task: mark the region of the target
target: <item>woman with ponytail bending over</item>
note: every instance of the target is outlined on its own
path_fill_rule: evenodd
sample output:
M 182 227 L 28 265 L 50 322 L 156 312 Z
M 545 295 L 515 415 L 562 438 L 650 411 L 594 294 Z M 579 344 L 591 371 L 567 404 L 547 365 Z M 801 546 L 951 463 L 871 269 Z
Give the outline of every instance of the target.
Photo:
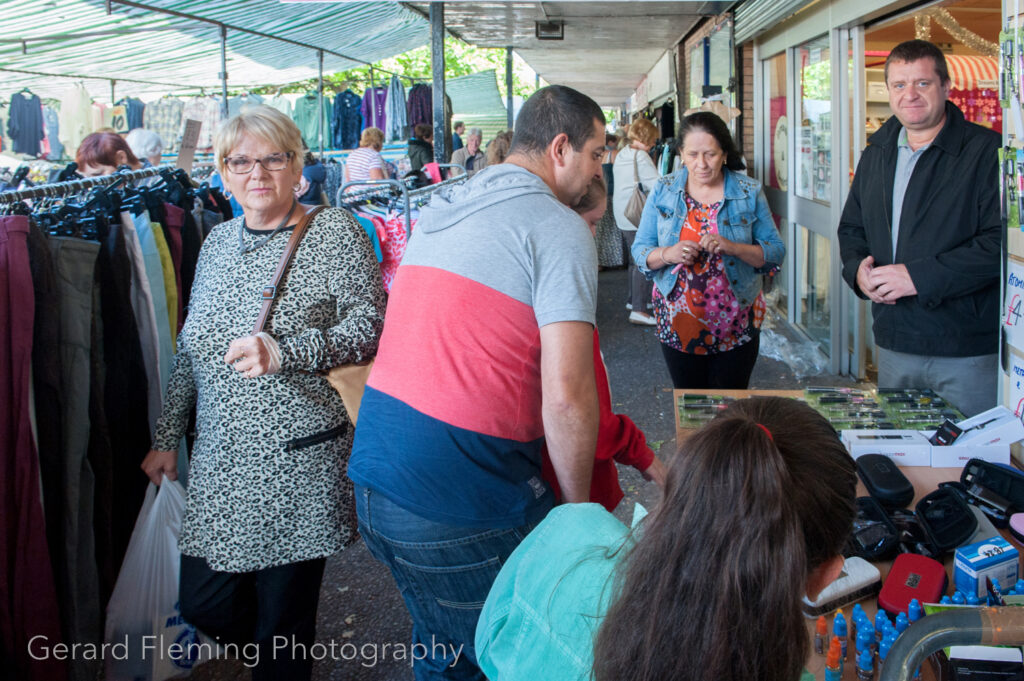
M 810 649 L 800 598 L 814 597 L 838 576 L 843 564 L 841 551 L 855 518 L 855 473 L 853 463 L 830 424 L 806 404 L 785 398 L 767 397 L 738 401 L 683 443 L 670 465 L 661 504 L 631 530 L 598 504 L 574 504 L 557 507 L 527 537 L 506 562 L 488 596 L 476 633 L 477 662 L 491 681 L 550 679 L 554 681 L 697 681 L 798 681 Z

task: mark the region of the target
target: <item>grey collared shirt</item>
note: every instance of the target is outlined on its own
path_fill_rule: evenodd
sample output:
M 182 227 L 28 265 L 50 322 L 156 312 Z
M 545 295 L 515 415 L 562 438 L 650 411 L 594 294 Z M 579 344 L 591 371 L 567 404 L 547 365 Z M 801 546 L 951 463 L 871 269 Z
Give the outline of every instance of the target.
M 901 128 L 898 138 L 898 154 L 893 186 L 892 221 L 891 229 L 892 239 L 892 250 L 893 262 L 895 262 L 900 222 L 906 191 L 911 177 L 915 167 L 922 154 L 929 148 L 931 143 L 922 146 L 915 151 L 911 149 L 908 140 L 906 128 Z

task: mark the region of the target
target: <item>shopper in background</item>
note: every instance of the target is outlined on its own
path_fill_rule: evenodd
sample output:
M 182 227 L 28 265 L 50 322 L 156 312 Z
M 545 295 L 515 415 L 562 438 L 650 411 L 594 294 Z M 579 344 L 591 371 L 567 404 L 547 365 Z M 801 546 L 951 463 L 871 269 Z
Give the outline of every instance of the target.
M 631 253 L 641 272 L 655 282 L 654 303 L 658 337 L 675 389 L 705 388 L 746 389 L 758 354 L 761 322 L 766 308 L 762 292 L 762 276 L 775 270 L 783 261 L 785 250 L 760 183 L 739 172 L 743 168 L 737 148 L 723 120 L 711 112 L 699 112 L 686 117 L 680 127 L 684 168 L 657 183 L 645 206 Z
M 455 121 L 453 125 L 453 131 L 452 140 L 453 144 L 452 149 L 453 153 L 464 147 L 462 136 L 465 131 L 465 125 L 463 121 Z
M 948 100 L 950 79 L 943 50 L 925 40 L 911 40 L 893 47 L 884 66 L 892 116 L 872 137 L 859 162 L 837 231 L 844 278 L 858 296 L 871 300 L 880 388 L 931 388 L 969 417 L 997 405 L 999 375 L 999 326 L 1001 245 L 1000 190 L 997 182 L 1000 135 L 966 120 L 960 109 Z
M 651 122 L 640 117 L 630 125 L 628 133 L 630 144 L 618 152 L 613 164 L 613 208 L 615 220 L 628 249 L 632 247 L 638 228 L 625 217 L 625 210 L 638 184 L 649 194 L 660 175 L 648 153 L 658 138 L 658 128 Z M 655 326 L 655 320 L 648 310 L 651 299 L 651 285 L 639 271 L 635 261 L 629 265 L 630 283 L 629 301 L 626 306 L 630 311 L 629 320 L 632 324 Z
M 487 166 L 497 165 L 504 162 L 509 152 L 513 137 L 513 130 L 506 130 L 496 135 L 487 145 L 485 154 Z
M 142 159 L 144 165 L 159 166 L 161 162 L 161 157 L 163 150 L 163 142 L 160 136 L 154 131 L 142 128 L 135 128 L 128 133 L 125 140 L 137 158 Z
M 629 417 L 613 411 L 608 372 L 602 356 L 598 331 L 595 326 L 593 340 L 594 371 L 600 410 L 596 452 L 591 484 L 590 501 L 600 504 L 612 512 L 624 496 L 620 485 L 617 464 L 634 467 L 648 480 L 664 487 L 666 468 L 647 443 L 645 435 Z M 594 235 L 607 205 L 607 192 L 603 179 L 594 179 L 590 184 L 587 192 L 575 208 Z M 554 470 L 545 447 L 543 463 L 543 476 L 560 502 L 561 495 Z
M 419 123 L 414 126 L 414 138 L 410 139 L 408 143 L 408 153 L 411 164 L 411 170 L 418 171 L 434 160 L 433 137 L 433 129 L 431 125 L 423 123 Z
M 326 169 L 317 157 L 304 147 L 302 176 L 299 187 L 295 192 L 298 202 L 305 205 L 325 205 L 323 190 L 326 179 Z
M 596 681 L 729 681 L 814 679 L 802 669 L 810 654 L 802 598 L 814 598 L 842 572 L 844 546 L 855 516 L 856 480 L 854 463 L 828 421 L 807 405 L 787 398 L 763 397 L 738 401 L 687 439 L 671 462 L 660 504 L 631 530 L 598 504 L 569 504 L 554 509 L 509 557 L 489 593 L 477 626 L 476 651 L 486 677 L 503 681 L 535 681 L 539 679 L 592 679 Z
M 376 127 L 366 127 L 361 134 L 359 148 L 350 153 L 345 162 L 344 176 L 346 182 L 365 180 L 374 180 L 385 179 L 387 175 L 385 162 L 380 153 L 384 142 L 384 133 Z
M 85 137 L 76 152 L 76 160 L 79 174 L 88 177 L 108 175 L 117 171 L 118 167 L 126 165 L 132 170 L 138 170 L 142 168 L 143 164 L 132 150 L 124 138 L 113 132 L 95 132 Z
M 616 268 L 624 266 L 628 261 L 627 250 L 624 246 L 624 239 L 615 221 L 613 201 L 614 191 L 614 178 L 613 165 L 618 152 L 618 138 L 614 135 L 606 134 L 605 155 L 601 165 L 606 189 L 606 209 L 597 223 L 595 236 L 597 248 L 599 268 Z
M 259 645 L 259 662 L 253 671 L 254 679 L 310 679 L 312 657 L 292 654 L 293 647 L 313 645 L 321 579 L 326 559 L 354 540 L 352 486 L 345 473 L 354 431 L 337 391 L 317 372 L 374 357 L 383 320 L 384 294 L 375 253 L 365 232 L 345 209 L 324 209 L 315 216 L 298 248 L 262 333 L 252 334 L 262 304 L 260 293 L 277 266 L 295 225 L 310 209 L 296 202 L 294 192 L 301 176 L 303 145 L 300 131 L 288 116 L 268 106 L 253 106 L 222 124 L 214 142 L 216 164 L 244 213 L 210 232 L 200 254 L 187 320 L 181 333 L 162 415 L 157 423 L 153 447 L 141 466 L 155 483 L 176 478 L 177 449 L 195 405 L 197 435 L 192 455 L 186 506 L 181 534 L 180 609 L 184 619 L 223 643 Z M 278 636 L 289 640 L 287 649 L 274 648 Z
M 481 606 L 503 560 L 553 506 L 555 497 L 541 475 L 541 445 L 546 444 L 565 502 L 589 500 L 599 412 L 592 355 L 597 276 L 592 236 L 573 209 L 600 172 L 604 114 L 592 99 L 565 86 L 549 86 L 536 91 L 520 108 L 511 153 L 503 164 L 487 168 L 463 183 L 438 189 L 421 212 L 393 286 L 379 352 L 361 404 L 356 440 L 348 473 L 355 483 L 360 533 L 371 553 L 389 568 L 412 616 L 414 644 L 425 646 L 426 658 L 412 662 L 416 679 L 481 679 L 472 645 Z
M 453 153 L 451 162 L 464 167 L 470 177 L 487 165 L 487 160 L 480 148 L 482 141 L 482 132 L 480 128 L 470 128 L 467 134 L 464 147 Z

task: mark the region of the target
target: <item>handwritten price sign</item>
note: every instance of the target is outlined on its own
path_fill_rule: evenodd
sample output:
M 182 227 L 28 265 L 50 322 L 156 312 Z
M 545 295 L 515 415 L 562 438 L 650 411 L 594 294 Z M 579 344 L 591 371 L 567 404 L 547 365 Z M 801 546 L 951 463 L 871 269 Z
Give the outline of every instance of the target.
M 1002 313 L 1002 321 L 1009 343 L 1020 351 L 1024 352 L 1024 264 L 1010 258 L 1008 265 L 1008 271 L 1005 289 L 1005 295 Z
M 113 106 L 111 110 L 111 125 L 117 133 L 125 133 L 129 132 L 129 128 L 127 118 L 127 108 L 123 105 Z

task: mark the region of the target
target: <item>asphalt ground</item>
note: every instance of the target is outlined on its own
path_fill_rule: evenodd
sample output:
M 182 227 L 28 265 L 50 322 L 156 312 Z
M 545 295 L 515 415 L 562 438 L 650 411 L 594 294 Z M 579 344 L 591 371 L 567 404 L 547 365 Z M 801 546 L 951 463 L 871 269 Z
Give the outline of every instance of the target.
M 408 655 L 412 624 L 389 571 L 371 557 L 361 541 L 328 560 L 319 602 L 317 640 L 321 645 L 309 651 L 322 659 L 314 662 L 314 680 L 344 680 L 405 681 L 413 678 Z M 676 450 L 671 384 L 653 327 L 630 325 L 626 308 L 628 280 L 624 269 L 602 271 L 599 276 L 598 324 L 605 362 L 608 368 L 615 411 L 629 415 L 644 432 L 658 455 L 668 462 Z M 764 389 L 795 389 L 810 385 L 855 385 L 849 378 L 825 374 L 798 377 L 791 366 L 806 365 L 812 353 L 800 337 L 783 323 L 774 323 L 776 345 L 784 343 L 791 360 L 789 364 L 764 356 L 771 350 L 763 335 L 761 354 L 754 369 L 750 387 Z M 627 524 L 637 502 L 651 508 L 658 500 L 657 487 L 645 481 L 633 468 L 620 468 L 620 480 L 626 496 L 615 512 Z M 197 666 L 191 678 L 200 681 L 230 681 L 250 679 L 250 671 L 240 660 L 216 660 Z

